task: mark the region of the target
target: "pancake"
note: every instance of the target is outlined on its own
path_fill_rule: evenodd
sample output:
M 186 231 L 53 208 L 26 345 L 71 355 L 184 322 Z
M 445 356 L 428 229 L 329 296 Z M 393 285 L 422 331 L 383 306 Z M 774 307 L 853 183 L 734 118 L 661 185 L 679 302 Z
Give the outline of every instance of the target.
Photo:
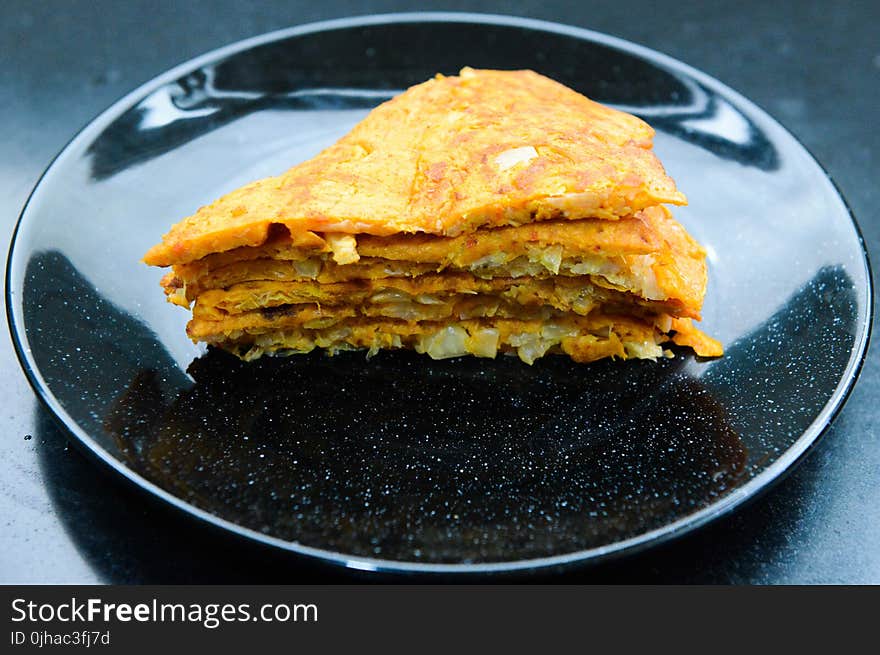
M 598 219 L 478 231 L 465 237 L 439 238 L 422 235 L 382 238 L 358 236 L 352 247 L 355 254 L 348 265 L 338 265 L 329 254 L 310 255 L 283 238 L 259 248 L 241 248 L 177 267 L 164 284 L 169 294 L 184 289 L 187 303 L 206 290 L 225 288 L 248 281 L 289 281 L 315 280 L 327 284 L 356 279 L 374 280 L 389 277 L 412 277 L 446 269 L 466 270 L 481 278 L 559 275 L 600 275 L 608 287 L 633 291 L 655 300 L 676 299 L 692 318 L 699 318 L 699 309 L 706 286 L 705 253 L 663 207 L 642 211 L 636 217 L 611 223 Z
M 657 249 L 665 235 L 673 237 L 671 216 L 661 207 L 655 207 L 615 222 L 600 220 L 583 220 L 570 223 L 551 222 L 540 224 L 484 230 L 454 238 L 440 238 L 427 235 L 397 235 L 381 238 L 370 235 L 357 235 L 352 245 L 359 257 L 368 257 L 392 260 L 460 267 L 476 265 L 501 252 L 508 256 L 501 262 L 542 249 L 563 245 L 571 253 L 611 256 L 621 254 L 647 254 Z M 240 262 L 261 259 L 300 261 L 333 252 L 331 247 L 319 234 L 309 233 L 315 240 L 307 248 L 286 231 L 276 229 L 276 236 L 258 247 L 241 247 L 226 252 L 209 255 L 194 262 L 175 266 L 175 272 L 183 279 L 191 281 L 212 271 Z
M 410 348 L 438 359 L 467 355 L 494 357 L 499 353 L 515 353 L 528 365 L 549 352 L 567 354 L 577 361 L 586 362 L 608 356 L 624 359 L 631 357 L 663 357 L 664 351 L 660 344 L 667 340 L 664 334 L 652 325 L 624 316 L 599 316 L 589 317 L 555 316 L 536 319 L 493 318 L 446 322 L 412 322 L 370 317 L 351 319 L 343 323 L 314 327 L 277 325 L 273 327 L 240 325 L 237 329 L 226 332 L 209 332 L 209 325 L 201 324 L 199 338 L 234 352 L 244 359 L 253 359 L 270 350 L 304 354 L 319 346 L 332 354 L 343 350 L 368 349 L 368 354 L 391 348 Z
M 163 266 L 193 261 L 206 255 L 239 247 L 260 245 L 268 239 L 271 225 L 283 225 L 293 233 L 310 232 L 386 235 L 421 232 L 452 236 L 487 226 L 518 225 L 554 218 L 619 218 L 660 203 L 684 204 L 685 200 L 652 151 L 653 129 L 640 119 L 599 104 L 554 81 L 531 71 L 464 70 L 457 78 L 440 75 L 377 107 L 345 137 L 312 159 L 274 177 L 256 181 L 225 196 L 178 223 L 145 257 L 147 264 Z
M 653 130 L 640 119 L 604 106 L 532 71 L 463 71 L 456 77 L 437 76 L 375 109 L 346 136 L 314 158 L 272 178 L 256 181 L 223 197 L 175 225 L 143 258 L 147 264 L 173 267 L 161 282 L 169 301 L 193 310 L 187 331 L 190 338 L 226 349 L 248 360 L 264 355 L 357 349 L 411 348 L 436 358 L 513 352 L 528 364 L 547 353 L 563 353 L 582 363 L 606 356 L 654 358 L 668 354 L 667 342 L 691 348 L 700 356 L 720 356 L 721 345 L 695 328 L 707 287 L 706 253 L 664 205 L 686 203 L 652 151 Z
M 495 278 L 485 280 L 462 273 L 457 275 L 430 274 L 412 278 L 387 278 L 380 280 L 360 280 L 327 284 L 310 281 L 293 283 L 275 282 L 247 282 L 224 289 L 206 291 L 199 296 L 193 311 L 195 319 L 220 320 L 239 313 L 288 305 L 313 304 L 321 308 L 346 306 L 357 307 L 384 306 L 390 310 L 411 312 L 420 308 L 446 306 L 478 299 L 485 304 L 508 302 L 524 307 L 546 306 L 585 315 L 597 305 L 652 309 L 655 313 L 684 314 L 676 302 L 652 301 L 631 293 L 610 289 L 579 278 L 558 276 L 540 279 Z

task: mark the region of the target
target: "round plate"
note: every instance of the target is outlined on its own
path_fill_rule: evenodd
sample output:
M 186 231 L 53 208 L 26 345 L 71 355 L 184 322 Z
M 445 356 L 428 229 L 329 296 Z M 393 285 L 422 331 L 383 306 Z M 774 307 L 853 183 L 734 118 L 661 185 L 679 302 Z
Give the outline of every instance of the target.
M 327 22 L 277 32 L 221 49 L 176 68 L 125 97 L 87 126 L 52 163 L 23 210 L 10 255 L 7 283 L 9 318 L 23 367 L 42 400 L 89 453 L 133 482 L 197 518 L 280 548 L 363 569 L 478 572 L 567 564 L 634 550 L 686 532 L 736 507 L 792 467 L 826 428 L 855 381 L 868 341 L 871 306 L 870 274 L 862 241 L 847 207 L 820 166 L 788 132 L 751 102 L 708 76 L 654 51 L 593 32 L 530 20 L 462 14 L 405 14 Z M 197 348 L 184 335 L 188 313 L 166 303 L 158 284 L 162 272 L 139 263 L 140 258 L 180 216 L 249 181 L 279 172 L 334 142 L 380 102 L 438 72 L 453 74 L 466 65 L 479 68 L 534 69 L 600 101 L 639 115 L 657 129 L 656 151 L 691 203 L 674 213 L 708 250 L 710 281 L 702 327 L 726 343 L 725 357 L 701 362 L 681 350 L 673 360 L 577 363 L 550 356 L 529 367 L 512 358 L 435 361 L 410 353 L 313 355 L 242 363 L 223 353 Z

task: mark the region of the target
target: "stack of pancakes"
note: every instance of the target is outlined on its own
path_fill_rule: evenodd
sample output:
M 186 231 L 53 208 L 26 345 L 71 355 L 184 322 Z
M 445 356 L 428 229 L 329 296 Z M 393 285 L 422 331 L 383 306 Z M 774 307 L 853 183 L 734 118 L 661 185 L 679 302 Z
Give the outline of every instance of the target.
M 479 71 L 465 68 L 458 77 L 436 77 L 381 105 L 335 145 L 277 177 L 257 181 L 227 195 L 180 222 L 144 257 L 147 264 L 174 267 L 162 282 L 170 301 L 193 309 L 188 336 L 252 359 L 266 353 L 303 353 L 319 347 L 331 353 L 352 349 L 410 348 L 440 358 L 470 354 L 487 357 L 510 351 L 529 364 L 546 353 L 565 353 L 581 363 L 609 356 L 652 358 L 664 355 L 663 344 L 673 341 L 707 357 L 721 355 L 721 346 L 690 323 L 698 318 L 706 285 L 705 253 L 662 204 L 686 202 L 652 151 L 653 130 L 639 118 L 599 105 L 572 90 L 532 71 Z

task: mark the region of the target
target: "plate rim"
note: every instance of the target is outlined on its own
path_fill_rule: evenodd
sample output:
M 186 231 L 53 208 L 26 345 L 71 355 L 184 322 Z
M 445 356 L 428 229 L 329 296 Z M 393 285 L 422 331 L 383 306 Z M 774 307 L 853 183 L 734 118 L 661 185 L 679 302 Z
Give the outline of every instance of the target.
M 826 433 L 848 399 L 867 358 L 874 316 L 874 288 L 870 258 L 862 232 L 851 208 L 833 178 L 803 142 L 763 108 L 714 77 L 657 50 L 617 37 L 593 30 L 550 21 L 499 14 L 463 12 L 400 12 L 354 16 L 312 22 L 274 30 L 225 45 L 176 65 L 122 96 L 83 126 L 52 159 L 34 185 L 16 221 L 7 255 L 5 289 L 7 322 L 17 359 L 37 398 L 63 431 L 75 437 L 74 443 L 92 459 L 112 469 L 133 486 L 185 514 L 239 538 L 350 569 L 388 573 L 457 574 L 474 575 L 535 570 L 583 565 L 635 553 L 682 537 L 726 515 L 772 488 L 790 474 Z M 16 245 L 31 202 L 54 167 L 80 143 L 128 109 L 132 102 L 204 65 L 267 43 L 327 31 L 379 25 L 432 22 L 461 23 L 515 27 L 564 35 L 622 50 L 685 75 L 725 94 L 770 121 L 799 144 L 829 182 L 846 211 L 860 247 L 866 281 L 863 300 L 866 311 L 846 367 L 829 400 L 795 442 L 767 468 L 740 487 L 698 511 L 638 535 L 602 546 L 537 558 L 479 563 L 423 563 L 351 555 L 280 539 L 240 525 L 192 505 L 135 472 L 105 450 L 65 411 L 41 376 L 27 343 L 23 317 L 14 305 L 12 284 Z

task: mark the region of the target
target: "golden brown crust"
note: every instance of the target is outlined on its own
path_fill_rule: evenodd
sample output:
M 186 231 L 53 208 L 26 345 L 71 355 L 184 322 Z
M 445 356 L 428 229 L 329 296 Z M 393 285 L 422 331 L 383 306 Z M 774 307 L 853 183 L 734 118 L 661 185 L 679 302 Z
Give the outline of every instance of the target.
M 438 76 L 381 105 L 335 145 L 277 177 L 256 181 L 227 195 L 177 224 L 143 259 L 148 264 L 162 266 L 190 262 L 210 254 L 245 246 L 259 246 L 269 238 L 271 225 L 282 224 L 294 235 L 315 231 L 386 235 L 421 232 L 452 236 L 488 226 L 513 225 L 557 218 L 574 219 L 589 217 L 616 219 L 660 203 L 684 204 L 685 200 L 651 150 L 653 130 L 640 119 L 594 102 L 560 84 L 531 71 L 463 70 L 459 77 Z
M 689 318 L 681 318 L 672 320 L 672 328 L 675 332 L 672 337 L 673 342 L 681 346 L 690 347 L 699 357 L 719 357 L 723 355 L 723 346 L 719 341 L 707 335 L 696 327 Z

